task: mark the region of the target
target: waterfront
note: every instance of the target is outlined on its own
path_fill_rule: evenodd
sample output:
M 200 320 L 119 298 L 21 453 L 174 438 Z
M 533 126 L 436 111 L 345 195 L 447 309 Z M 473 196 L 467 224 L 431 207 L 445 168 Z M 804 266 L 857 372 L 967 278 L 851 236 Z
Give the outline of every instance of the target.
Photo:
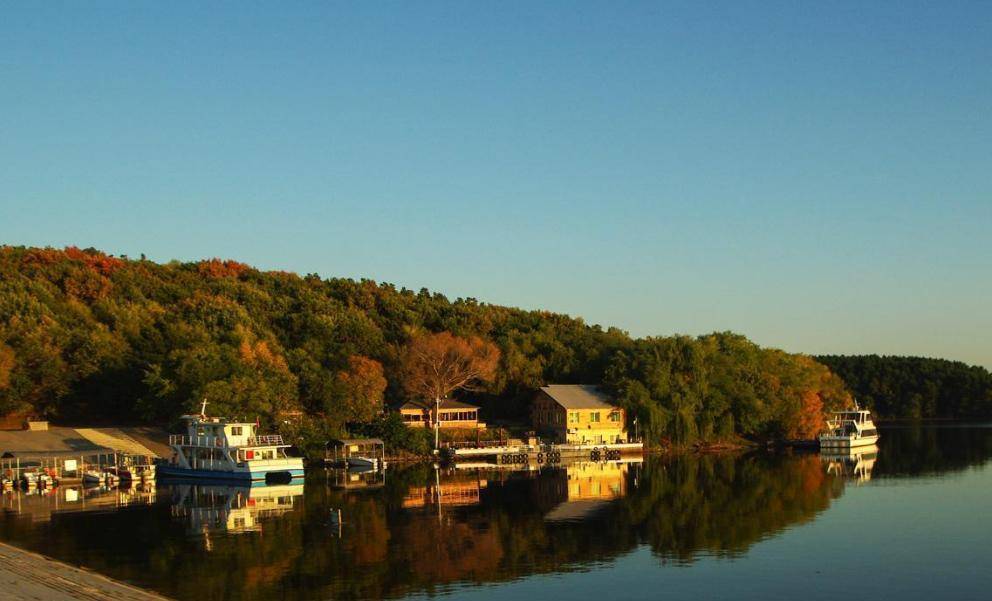
M 251 489 L 183 484 L 161 484 L 153 490 L 97 490 L 73 496 L 66 487 L 47 496 L 4 495 L 0 539 L 178 599 L 285 599 L 394 598 L 440 595 L 482 600 L 559 596 L 571 598 L 779 598 L 791 595 L 824 600 L 857 581 L 860 594 L 903 599 L 973 599 L 992 587 L 987 546 L 992 527 L 987 507 L 992 485 L 992 428 L 988 426 L 909 426 L 885 427 L 879 450 L 854 460 L 828 460 L 818 455 L 752 453 L 648 458 L 642 463 L 579 463 L 568 467 L 527 472 L 482 469 L 436 471 L 428 465 L 389 470 L 383 480 L 314 471 L 304 483 Z

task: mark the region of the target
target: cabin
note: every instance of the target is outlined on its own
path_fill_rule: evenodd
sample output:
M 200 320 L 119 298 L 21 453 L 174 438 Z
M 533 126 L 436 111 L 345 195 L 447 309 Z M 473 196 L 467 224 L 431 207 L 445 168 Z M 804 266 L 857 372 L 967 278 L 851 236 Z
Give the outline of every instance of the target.
M 596 386 L 590 385 L 549 385 L 541 388 L 534 397 L 531 414 L 535 431 L 552 437 L 555 442 L 569 444 L 615 444 L 628 442 L 625 411 L 613 403 L 611 399 Z
M 439 429 L 486 429 L 486 423 L 479 420 L 479 408 L 463 402 L 451 399 L 444 399 L 440 402 L 439 413 Z M 404 423 L 410 427 L 434 427 L 432 417 L 435 410 L 435 403 L 430 401 L 409 401 L 397 407 Z

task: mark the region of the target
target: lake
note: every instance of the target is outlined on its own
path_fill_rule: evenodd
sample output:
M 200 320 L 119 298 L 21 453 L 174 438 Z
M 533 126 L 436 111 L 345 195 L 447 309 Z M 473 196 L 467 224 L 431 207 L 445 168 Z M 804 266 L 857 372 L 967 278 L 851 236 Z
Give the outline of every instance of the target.
M 62 487 L 48 495 L 4 493 L 0 539 L 183 600 L 222 599 L 358 599 L 447 597 L 461 599 L 767 599 L 771 598 L 992 599 L 992 425 L 913 425 L 883 427 L 879 448 L 849 456 L 762 452 L 646 458 L 642 461 L 587 463 L 529 471 L 392 466 L 382 478 L 316 470 L 303 483 L 251 488 L 161 483 L 152 489 L 111 490 Z

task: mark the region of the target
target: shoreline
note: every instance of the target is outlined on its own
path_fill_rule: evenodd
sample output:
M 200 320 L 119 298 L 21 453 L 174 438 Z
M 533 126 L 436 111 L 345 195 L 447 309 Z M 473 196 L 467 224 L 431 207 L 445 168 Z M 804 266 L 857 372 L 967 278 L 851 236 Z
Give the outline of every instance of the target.
M 83 568 L 79 568 L 45 556 L 13 546 L 0 541 L 0 588 L 3 592 L 3 598 L 13 601 L 170 601 L 167 597 L 121 582 Z

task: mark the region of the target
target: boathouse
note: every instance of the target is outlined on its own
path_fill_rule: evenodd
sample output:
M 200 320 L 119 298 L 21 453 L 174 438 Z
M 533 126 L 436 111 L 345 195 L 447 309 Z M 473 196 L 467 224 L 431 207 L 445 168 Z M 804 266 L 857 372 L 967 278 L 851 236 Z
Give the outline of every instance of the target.
M 532 422 L 535 430 L 542 434 L 552 436 L 556 442 L 571 444 L 605 444 L 626 443 L 628 439 L 625 423 L 625 413 L 623 409 L 615 405 L 609 397 L 596 386 L 590 385 L 549 385 L 541 388 L 535 395 L 532 406 Z
M 479 408 L 463 402 L 451 399 L 445 399 L 440 402 L 439 417 L 439 428 L 444 429 L 485 429 L 486 424 L 479 420 Z M 410 427 L 433 427 L 432 417 L 435 411 L 435 403 L 431 401 L 409 401 L 399 406 L 398 410 L 404 423 Z

